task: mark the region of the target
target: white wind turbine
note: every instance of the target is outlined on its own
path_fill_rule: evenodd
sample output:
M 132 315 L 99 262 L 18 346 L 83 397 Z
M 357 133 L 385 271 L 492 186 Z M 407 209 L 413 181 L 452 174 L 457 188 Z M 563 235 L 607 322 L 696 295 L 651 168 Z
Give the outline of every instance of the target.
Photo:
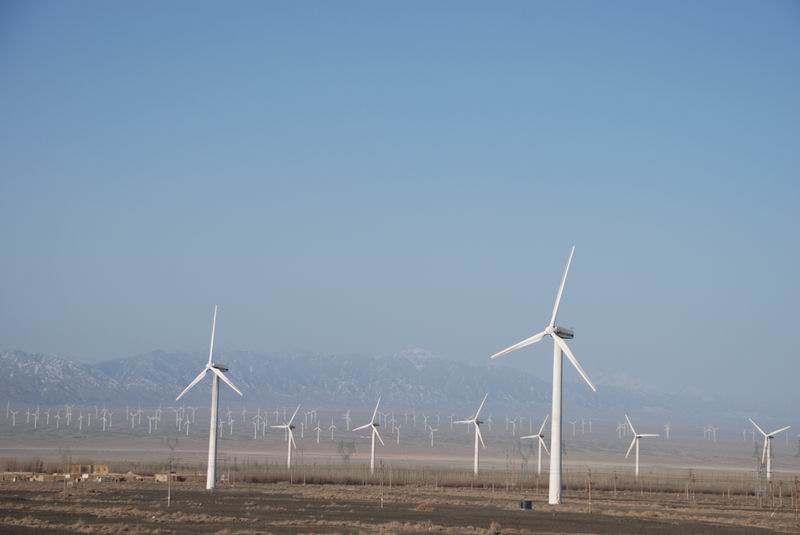
M 179 395 L 176 400 L 180 400 L 188 391 L 198 383 L 210 372 L 212 376 L 211 405 L 210 426 L 206 489 L 211 490 L 215 489 L 217 437 L 219 384 L 220 379 L 241 396 L 244 394 L 222 373 L 229 370 L 226 366 L 213 363 L 213 355 L 217 312 L 217 308 L 215 304 L 212 325 L 212 329 L 208 361 L 205 367 L 197 376 Z
M 438 431 L 438 428 L 433 428 L 430 426 L 429 425 L 430 436 L 431 448 L 435 447 L 434 446 L 434 433 Z
M 562 295 L 575 249 L 574 245 L 569 255 L 556 298 L 550 321 L 545 330 L 503 350 L 490 357 L 494 359 L 541 341 L 544 337 L 549 335 L 553 340 L 554 344 L 553 363 L 553 382 L 551 426 L 550 470 L 549 475 L 549 504 L 561 504 L 561 483 L 562 461 L 561 436 L 562 418 L 561 412 L 562 404 L 562 366 L 563 362 L 562 353 L 566 355 L 569 360 L 592 390 L 596 389 L 564 340 L 573 338 L 574 334 L 572 330 L 556 325 L 556 320 Z
M 479 418 L 480 411 L 481 411 L 488 396 L 488 391 L 484 397 L 475 414 L 470 419 L 456 421 L 453 423 L 460 424 L 474 424 L 475 428 L 474 457 L 474 475 L 478 476 L 479 466 L 479 450 L 478 446 L 479 442 L 485 450 L 485 444 L 482 438 L 482 435 L 480 430 L 480 426 L 483 422 Z
M 549 415 L 546 416 L 542 423 L 538 433 L 534 435 L 524 436 L 519 438 L 523 439 L 538 438 L 538 456 L 537 475 L 541 475 L 542 457 L 542 449 L 543 447 L 549 456 L 550 454 L 547 448 L 544 438 L 543 430 L 546 424 Z
M 641 434 L 636 432 L 629 418 L 626 413 L 625 417 L 632 432 L 634 436 L 625 457 L 627 459 L 631 451 L 635 446 L 636 451 L 635 456 L 635 477 L 638 478 L 639 472 L 639 439 L 647 437 L 658 437 L 660 434 Z
M 791 426 L 787 426 L 770 433 L 765 433 L 752 419 L 748 419 L 752 424 L 764 437 L 764 444 L 762 452 L 762 466 L 766 462 L 766 471 L 767 481 L 771 481 L 771 441 L 775 435 L 791 428 Z
M 284 429 L 287 434 L 287 469 L 291 469 L 291 452 L 293 447 L 296 448 L 296 445 L 293 434 L 293 430 L 295 427 L 292 423 L 294 419 L 298 412 L 301 405 L 298 405 L 296 409 L 287 423 L 279 425 L 272 425 L 273 429 L 274 428 Z
M 333 416 L 332 418 L 331 425 L 330 425 L 328 429 L 329 429 L 331 434 L 331 439 L 329 440 L 333 441 L 334 439 L 334 432 L 336 428 L 335 423 L 334 425 Z
M 376 436 L 383 446 L 385 445 L 377 429 L 380 425 L 376 421 L 376 417 L 381 398 L 379 396 L 378 402 L 377 402 L 370 422 L 362 426 L 353 429 L 354 432 L 371 427 L 371 445 L 370 468 L 370 474 L 374 474 L 375 448 L 375 440 Z

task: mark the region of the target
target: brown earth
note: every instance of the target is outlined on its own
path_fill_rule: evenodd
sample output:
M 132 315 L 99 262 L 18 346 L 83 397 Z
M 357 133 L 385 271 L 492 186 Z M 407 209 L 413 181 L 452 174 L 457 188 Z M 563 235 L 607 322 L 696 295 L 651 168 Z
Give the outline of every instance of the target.
M 728 534 L 800 533 L 800 525 L 791 509 L 769 510 L 708 497 L 691 504 L 682 503 L 676 496 L 598 493 L 592 500 L 592 513 L 585 498 L 569 497 L 566 504 L 554 509 L 544 503 L 543 496 L 521 496 L 517 493 L 484 489 L 464 489 L 424 487 L 381 488 L 377 486 L 310 485 L 271 484 L 225 487 L 210 495 L 197 485 L 175 484 L 171 508 L 166 508 L 166 486 L 154 483 L 85 484 L 64 491 L 62 486 L 50 483 L 5 483 L 0 483 L 0 533 L 118 533 L 149 534 L 191 533 L 240 534 L 271 533 L 440 533 L 645 534 Z M 521 497 L 534 500 L 535 511 L 520 511 L 516 505 Z

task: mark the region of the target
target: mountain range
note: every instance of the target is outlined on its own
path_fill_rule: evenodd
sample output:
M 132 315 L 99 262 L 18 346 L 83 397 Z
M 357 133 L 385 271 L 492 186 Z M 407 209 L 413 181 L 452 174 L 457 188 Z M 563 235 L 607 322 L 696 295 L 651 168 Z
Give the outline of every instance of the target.
M 546 412 L 550 404 L 550 382 L 518 369 L 488 361 L 480 364 L 467 363 L 433 355 L 428 351 L 416 349 L 390 355 L 374 356 L 348 354 L 324 355 L 301 353 L 277 356 L 243 351 L 221 352 L 214 361 L 223 362 L 230 368 L 228 376 L 246 394 L 242 400 L 224 385 L 221 389 L 222 402 L 266 406 L 297 403 L 330 408 L 369 406 L 381 395 L 384 405 L 400 409 L 450 409 L 469 412 L 480 400 L 485 392 L 489 392 L 491 405 L 498 408 Z M 63 403 L 169 405 L 180 391 L 201 371 L 207 357 L 200 353 L 154 351 L 141 355 L 104 361 L 96 364 L 81 363 L 55 356 L 13 350 L 0 352 L 0 367 L 7 375 L 7 380 L 0 382 L 0 398 L 15 403 L 54 405 Z M 582 383 L 566 383 L 564 391 L 564 410 L 597 415 L 627 411 L 668 415 L 680 411 L 687 411 L 697 400 L 682 394 L 663 393 L 630 379 L 601 377 L 596 395 Z M 210 381 L 204 381 L 184 398 L 186 403 L 204 405 L 208 401 Z

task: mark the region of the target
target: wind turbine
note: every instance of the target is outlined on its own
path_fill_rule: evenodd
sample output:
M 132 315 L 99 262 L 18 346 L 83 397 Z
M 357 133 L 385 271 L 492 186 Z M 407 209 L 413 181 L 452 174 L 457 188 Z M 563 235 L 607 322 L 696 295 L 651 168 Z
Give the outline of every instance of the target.
M 179 395 L 176 400 L 180 400 L 189 390 L 197 384 L 210 372 L 212 376 L 211 405 L 209 442 L 206 489 L 211 490 L 215 489 L 217 437 L 219 383 L 220 379 L 241 396 L 244 394 L 222 373 L 229 370 L 226 366 L 213 363 L 213 355 L 217 312 L 217 308 L 215 304 L 212 325 L 212 329 L 208 361 L 205 367 L 197 376 Z
M 333 416 L 332 419 L 331 424 L 328 429 L 330 430 L 331 434 L 331 441 L 335 440 L 334 439 L 334 432 L 336 428 L 335 423 L 334 425 Z
M 660 434 L 640 434 L 636 432 L 629 418 L 626 413 L 625 417 L 632 432 L 634 436 L 625 457 L 627 459 L 635 444 L 636 449 L 635 460 L 635 477 L 638 478 L 639 474 L 639 439 L 646 437 L 658 437 Z
M 377 429 L 380 425 L 375 421 L 378 409 L 381 398 L 379 396 L 378 402 L 377 402 L 370 422 L 362 426 L 353 429 L 354 432 L 371 427 L 371 446 L 370 469 L 370 474 L 374 474 L 375 448 L 375 440 L 376 436 L 383 446 L 385 445 Z
M 474 475 L 477 476 L 479 469 L 479 450 L 478 445 L 479 441 L 485 450 L 485 446 L 480 429 L 480 425 L 483 423 L 479 418 L 480 412 L 488 396 L 488 391 L 484 397 L 475 414 L 470 419 L 456 421 L 453 423 L 460 424 L 475 424 L 474 459 Z
M 752 419 L 748 419 L 752 424 L 764 437 L 764 444 L 762 452 L 762 466 L 766 462 L 767 481 L 771 481 L 771 441 L 775 435 L 791 428 L 791 426 L 787 426 L 770 433 L 765 433 Z
M 296 409 L 287 423 L 279 425 L 272 425 L 273 428 L 280 428 L 284 429 L 288 436 L 287 443 L 287 469 L 291 469 L 291 456 L 292 446 L 296 449 L 296 445 L 293 434 L 293 430 L 295 427 L 292 423 L 299 410 L 300 406 L 299 404 Z
M 435 447 L 434 446 L 434 433 L 438 431 L 438 428 L 433 428 L 430 426 L 429 425 L 430 434 L 431 448 Z
M 542 448 L 544 447 L 545 451 L 550 455 L 550 453 L 547 448 L 544 438 L 543 430 L 546 424 L 549 415 L 546 416 L 542 423 L 538 433 L 534 435 L 524 436 L 519 438 L 523 439 L 538 438 L 538 456 L 537 475 L 541 475 L 542 457 Z
M 552 338 L 554 343 L 553 362 L 553 379 L 551 433 L 551 445 L 549 483 L 549 504 L 561 504 L 561 476 L 562 468 L 561 437 L 562 417 L 561 413 L 562 403 L 562 366 L 563 362 L 562 353 L 566 355 L 569 360 L 592 390 L 597 390 L 564 340 L 571 339 L 575 336 L 572 330 L 556 325 L 556 320 L 562 295 L 575 249 L 574 245 L 569 255 L 556 298 L 550 321 L 545 330 L 511 346 L 489 357 L 495 359 L 538 342 L 548 335 Z

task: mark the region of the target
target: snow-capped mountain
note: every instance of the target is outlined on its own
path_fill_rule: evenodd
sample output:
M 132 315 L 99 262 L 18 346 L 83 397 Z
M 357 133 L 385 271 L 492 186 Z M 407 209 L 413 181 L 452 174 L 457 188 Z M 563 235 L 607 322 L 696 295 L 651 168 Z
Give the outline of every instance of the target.
M 11 401 L 21 401 L 48 404 L 91 401 L 101 397 L 113 395 L 119 388 L 118 382 L 94 366 L 80 363 L 50 355 L 25 353 L 21 351 L 2 351 L 0 355 L 0 368 L 5 378 L 0 385 L 0 395 Z
M 214 359 L 229 366 L 228 376 L 246 395 L 242 400 L 226 387 L 221 388 L 223 401 L 235 401 L 254 405 L 301 402 L 308 406 L 335 407 L 370 406 L 380 394 L 386 404 L 394 407 L 452 409 L 462 412 L 476 404 L 487 391 L 495 407 L 547 411 L 550 401 L 550 383 L 532 375 L 494 362 L 472 364 L 436 356 L 424 350 L 415 349 L 385 356 L 296 354 L 279 356 L 239 351 L 223 352 Z M 150 353 L 93 364 L 76 363 L 59 357 L 14 351 L 0 352 L 0 365 L 9 377 L 0 384 L 0 399 L 18 403 L 54 404 L 65 403 L 115 403 L 168 404 L 203 369 L 207 356 L 200 353 L 154 351 Z M 582 384 L 568 385 L 564 392 L 564 405 L 592 413 L 643 407 L 648 410 L 670 412 L 687 403 L 685 399 L 645 389 L 606 385 L 595 394 Z M 187 395 L 185 403 L 207 403 L 210 381 L 204 381 Z

